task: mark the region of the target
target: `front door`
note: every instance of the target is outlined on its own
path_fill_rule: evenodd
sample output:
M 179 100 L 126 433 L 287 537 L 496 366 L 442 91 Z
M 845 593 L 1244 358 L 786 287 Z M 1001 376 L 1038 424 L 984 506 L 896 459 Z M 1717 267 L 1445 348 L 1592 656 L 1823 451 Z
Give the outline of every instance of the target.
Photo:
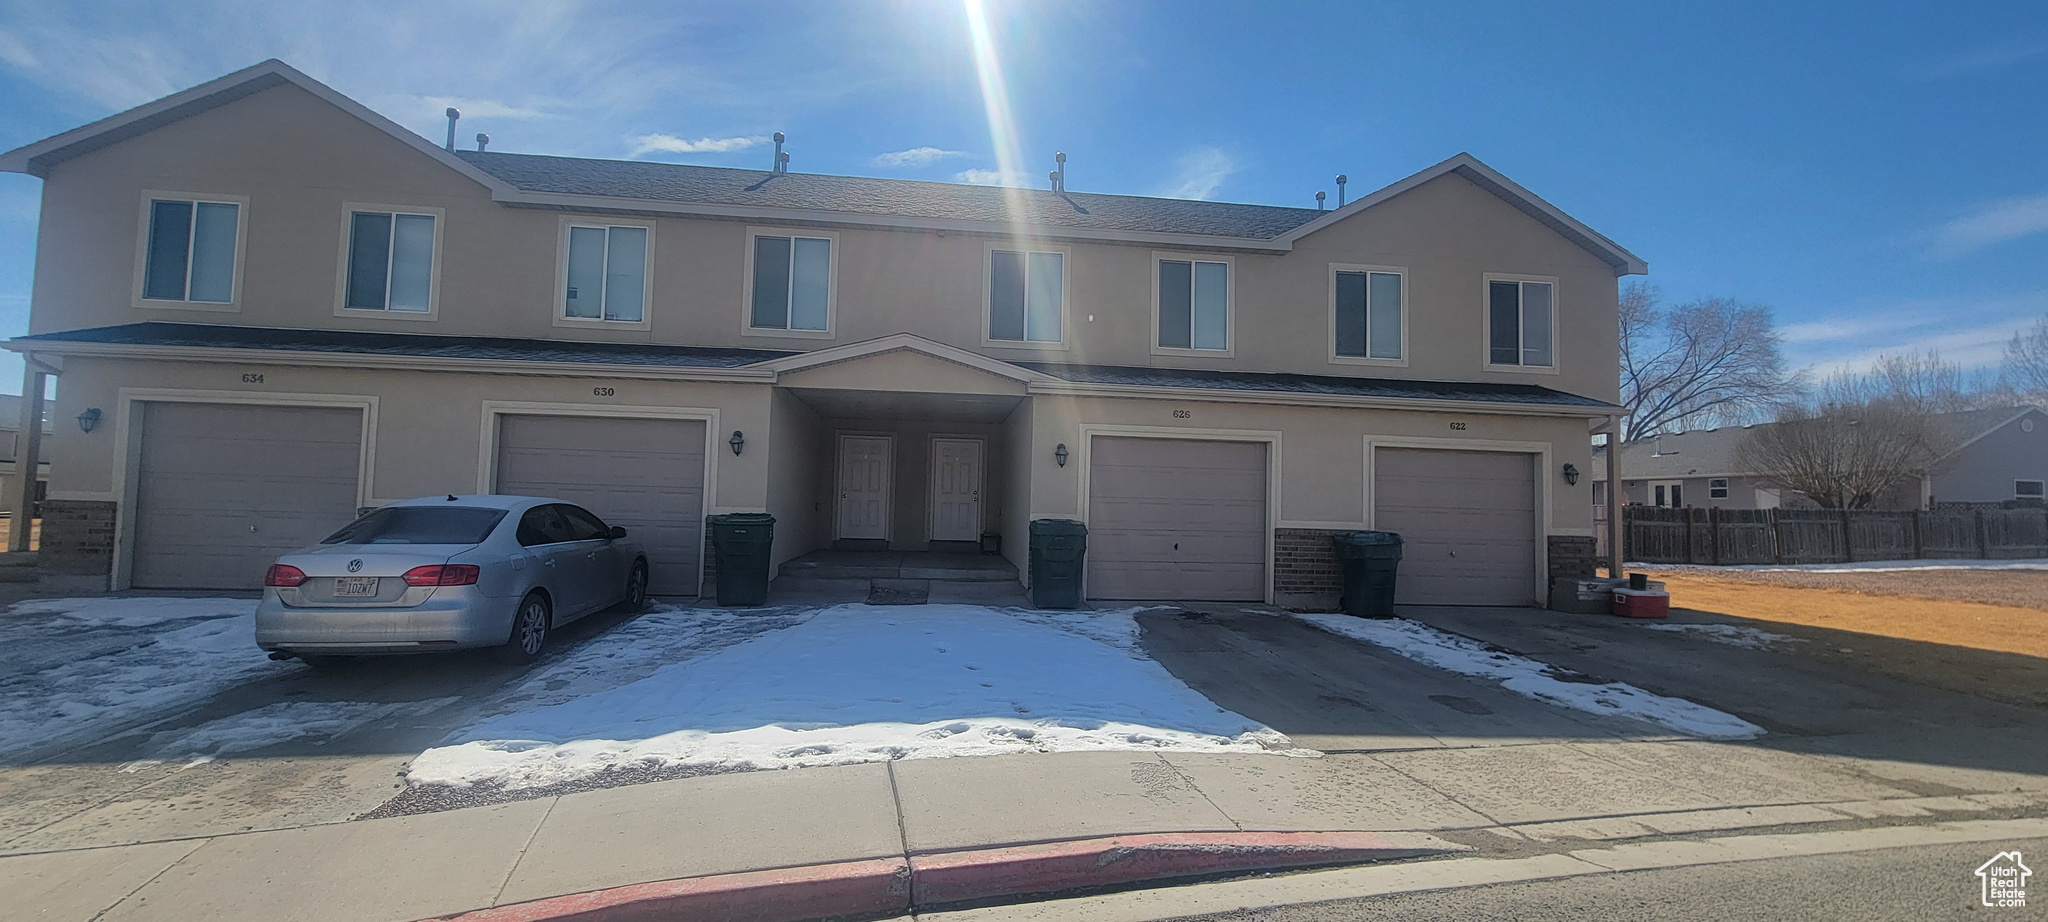
M 931 539 L 937 541 L 975 541 L 979 539 L 983 519 L 981 503 L 983 444 L 980 440 L 956 439 L 935 439 L 933 443 L 932 501 L 933 515 Z
M 846 539 L 886 539 L 888 518 L 890 514 L 890 495 L 892 440 L 882 437 L 860 436 L 840 436 L 838 474 L 840 493 L 838 509 L 838 537 Z

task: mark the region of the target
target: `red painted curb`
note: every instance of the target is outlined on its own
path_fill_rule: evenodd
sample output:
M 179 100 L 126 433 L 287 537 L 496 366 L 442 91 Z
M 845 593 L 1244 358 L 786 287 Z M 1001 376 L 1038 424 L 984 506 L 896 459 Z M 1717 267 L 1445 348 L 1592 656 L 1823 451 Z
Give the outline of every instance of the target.
M 1219 832 L 1119 836 L 915 856 L 909 859 L 891 858 L 653 882 L 556 897 L 441 917 L 452 922 L 631 922 L 684 919 L 694 922 L 794 922 L 833 917 L 885 917 L 925 907 L 1246 871 L 1281 870 L 1412 857 L 1442 852 L 1445 848 L 1399 844 L 1380 834 L 1356 832 Z
M 913 893 L 917 906 L 930 906 L 1178 878 L 1257 870 L 1276 870 L 1417 856 L 1441 850 L 1398 846 L 1379 834 L 1350 832 L 1303 832 L 1295 833 L 1190 833 L 1124 836 L 911 857 Z
M 685 919 L 724 922 L 792 922 L 838 916 L 905 914 L 910 906 L 909 871 L 901 857 L 646 883 L 557 897 L 443 917 L 461 922 L 620 922 Z

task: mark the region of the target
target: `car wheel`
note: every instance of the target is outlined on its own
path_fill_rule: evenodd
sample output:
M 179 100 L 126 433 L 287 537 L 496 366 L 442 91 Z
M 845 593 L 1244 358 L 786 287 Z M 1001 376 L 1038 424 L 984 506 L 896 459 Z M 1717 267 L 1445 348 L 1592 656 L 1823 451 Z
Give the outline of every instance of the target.
M 530 663 L 539 657 L 549 637 L 551 626 L 551 607 L 546 597 L 537 591 L 527 595 L 521 602 L 516 614 L 507 643 L 498 650 L 501 660 L 515 664 Z
M 636 561 L 627 582 L 625 598 L 622 603 L 623 610 L 627 612 L 640 612 L 647 606 L 649 573 L 645 561 Z

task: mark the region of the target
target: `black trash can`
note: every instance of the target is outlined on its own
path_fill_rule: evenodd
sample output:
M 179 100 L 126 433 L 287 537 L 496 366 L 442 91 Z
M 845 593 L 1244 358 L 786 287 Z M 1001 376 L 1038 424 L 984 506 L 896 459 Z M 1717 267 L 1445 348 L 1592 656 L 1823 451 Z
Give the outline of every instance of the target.
M 1358 617 L 1393 618 L 1397 567 L 1402 555 L 1402 538 L 1396 533 L 1380 531 L 1339 532 L 1333 536 L 1336 554 L 1343 574 L 1343 595 L 1341 605 L 1345 612 Z
M 715 553 L 716 596 L 719 606 L 747 607 L 764 605 L 767 598 L 771 552 L 775 520 L 772 515 L 760 513 L 734 513 L 712 516 L 710 522 Z
M 1029 570 L 1033 607 L 1044 609 L 1072 609 L 1080 607 L 1082 574 L 1086 543 L 1086 527 L 1082 522 L 1060 519 L 1039 519 L 1031 522 L 1029 528 Z

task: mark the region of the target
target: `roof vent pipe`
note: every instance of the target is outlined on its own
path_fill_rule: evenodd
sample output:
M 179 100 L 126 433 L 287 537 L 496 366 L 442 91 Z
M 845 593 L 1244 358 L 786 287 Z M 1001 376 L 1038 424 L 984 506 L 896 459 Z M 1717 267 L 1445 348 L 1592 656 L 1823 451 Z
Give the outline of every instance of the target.
M 456 124 L 460 117 L 460 111 L 454 107 L 449 107 L 444 111 L 448 121 L 445 149 L 452 152 L 456 134 Z
M 1055 158 L 1058 165 L 1055 174 L 1055 191 L 1063 194 L 1067 191 L 1066 184 L 1065 166 L 1067 161 L 1067 155 L 1063 152 L 1057 152 Z
M 1327 194 L 1323 191 L 1319 190 L 1315 193 L 1315 197 L 1317 204 L 1317 209 L 1320 211 L 1324 210 L 1324 205 Z
M 490 136 L 485 133 L 476 134 L 477 152 L 485 152 L 490 141 Z
M 781 173 L 786 172 L 787 157 L 783 150 L 785 139 L 784 132 L 776 131 L 772 137 L 775 147 L 771 169 L 771 173 Z
M 1345 206 L 1347 200 L 1346 193 L 1346 185 L 1348 181 L 1348 176 L 1344 174 L 1338 174 L 1335 178 L 1338 191 L 1338 205 L 1340 209 Z

